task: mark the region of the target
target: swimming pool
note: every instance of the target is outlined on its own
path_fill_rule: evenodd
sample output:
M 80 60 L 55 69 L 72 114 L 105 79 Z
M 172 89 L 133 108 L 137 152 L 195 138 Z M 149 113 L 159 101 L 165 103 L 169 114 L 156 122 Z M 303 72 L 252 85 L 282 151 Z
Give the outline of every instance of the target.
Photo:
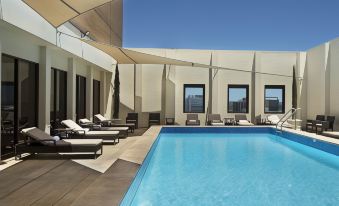
M 124 198 L 121 205 L 204 205 L 296 205 L 300 206 L 307 205 L 339 205 L 339 146 L 306 138 L 300 135 L 285 132 L 281 134 L 270 128 L 163 128 L 158 138 L 152 147 L 137 175 Z

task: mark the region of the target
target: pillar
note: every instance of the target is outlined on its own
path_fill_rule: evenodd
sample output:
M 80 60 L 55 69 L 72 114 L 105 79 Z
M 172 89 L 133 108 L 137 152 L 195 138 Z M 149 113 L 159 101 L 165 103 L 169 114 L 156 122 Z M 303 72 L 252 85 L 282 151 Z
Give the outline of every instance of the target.
M 44 131 L 48 133 L 50 132 L 50 103 L 51 81 L 51 53 L 49 48 L 45 46 L 41 46 L 43 47 L 40 47 L 40 52 L 39 73 L 39 110 L 38 127 Z
M 67 83 L 67 118 L 73 120 L 77 119 L 76 118 L 76 62 L 74 58 L 69 58 L 68 61 Z
M 106 86 L 107 82 L 106 81 L 106 72 L 104 71 L 101 72 L 100 90 L 100 111 L 104 114 L 102 115 L 106 115 Z M 106 117 L 109 118 L 111 117 Z

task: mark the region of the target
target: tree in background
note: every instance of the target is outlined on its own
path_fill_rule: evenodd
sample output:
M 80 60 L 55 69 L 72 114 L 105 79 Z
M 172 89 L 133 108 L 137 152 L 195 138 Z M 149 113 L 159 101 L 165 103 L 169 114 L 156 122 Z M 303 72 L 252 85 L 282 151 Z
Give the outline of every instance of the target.
M 113 118 L 119 118 L 119 114 L 120 98 L 120 87 L 119 72 L 118 65 L 116 65 L 115 74 L 114 85 L 113 90 L 114 88 L 113 99 L 114 110 L 113 113 Z
M 295 66 L 293 66 L 293 75 L 292 79 L 293 77 L 292 84 L 292 108 L 298 109 L 297 108 L 297 83 L 295 71 Z M 293 119 L 297 118 L 295 117 L 297 116 L 293 115 Z

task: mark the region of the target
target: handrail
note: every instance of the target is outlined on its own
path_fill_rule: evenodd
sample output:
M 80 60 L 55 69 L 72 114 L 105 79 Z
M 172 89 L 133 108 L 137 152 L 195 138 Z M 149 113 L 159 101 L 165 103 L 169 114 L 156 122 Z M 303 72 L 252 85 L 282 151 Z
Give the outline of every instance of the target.
M 296 114 L 300 109 L 301 111 L 301 108 L 294 109 L 293 107 L 291 110 L 293 109 L 293 111 L 285 120 L 281 121 L 280 121 L 277 123 L 282 122 L 280 126 L 280 131 L 282 131 L 283 124 L 292 116 Z M 295 130 L 296 128 L 296 118 L 294 119 L 295 125 Z M 275 126 L 278 127 L 278 124 Z M 284 117 L 286 116 L 285 114 Z
M 277 122 L 276 126 L 276 130 L 278 128 L 278 124 L 287 116 L 290 112 L 295 110 L 295 108 L 292 108 L 284 114 L 282 118 L 279 118 L 281 119 Z

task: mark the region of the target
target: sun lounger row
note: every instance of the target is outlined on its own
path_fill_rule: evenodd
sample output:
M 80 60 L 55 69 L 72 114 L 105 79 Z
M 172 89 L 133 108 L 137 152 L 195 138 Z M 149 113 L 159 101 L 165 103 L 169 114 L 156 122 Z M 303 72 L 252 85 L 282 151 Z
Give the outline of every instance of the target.
M 220 114 L 208 114 L 207 117 L 207 125 L 214 126 L 222 126 L 230 122 L 225 121 L 225 123 L 221 118 Z M 238 114 L 236 116 L 235 114 L 234 122 L 232 122 L 233 125 L 248 126 L 250 126 L 254 124 L 252 123 L 248 120 L 247 119 L 246 115 Z M 198 126 L 200 125 L 200 121 L 198 118 L 198 114 L 187 114 L 187 118 L 186 123 L 187 126 Z M 225 120 L 227 119 L 231 119 L 229 118 L 225 118 Z
M 78 124 L 72 120 L 64 120 L 60 123 L 67 128 L 58 129 L 58 131 L 65 133 L 64 136 L 52 136 L 35 127 L 23 129 L 21 132 L 25 140 L 23 143 L 16 145 L 16 157 L 21 158 L 22 153 L 93 153 L 96 159 L 97 153 L 100 149 L 102 155 L 102 144 L 114 144 L 119 143 L 119 138 L 123 137 L 127 137 L 129 131 L 133 132 L 135 127 L 134 123 L 122 124 L 115 124 L 112 120 L 108 120 L 101 115 L 97 114 L 96 116 L 96 122 L 92 122 L 87 119 L 80 119 Z

